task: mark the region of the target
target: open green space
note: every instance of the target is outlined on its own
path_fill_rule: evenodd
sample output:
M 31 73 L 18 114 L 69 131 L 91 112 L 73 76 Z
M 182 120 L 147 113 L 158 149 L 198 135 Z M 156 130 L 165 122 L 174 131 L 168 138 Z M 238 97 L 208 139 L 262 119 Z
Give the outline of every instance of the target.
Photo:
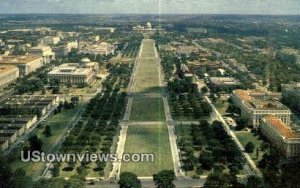
M 172 170 L 173 168 L 172 156 L 170 146 L 167 127 L 163 124 L 158 124 L 156 125 L 143 125 L 129 126 L 126 140 L 124 153 L 133 153 L 154 154 L 154 162 L 140 162 L 136 163 L 132 162 L 122 162 L 121 168 L 121 172 L 128 171 L 137 174 L 137 176 L 144 177 L 152 176 L 155 173 L 162 170 Z
M 133 103 L 131 111 L 131 115 L 130 120 L 135 121 L 164 121 L 165 119 L 165 115 L 163 101 L 161 98 L 153 98 L 147 97 L 143 96 L 145 97 L 136 97 L 133 99 Z
M 141 92 L 151 94 L 158 94 L 162 91 L 161 90 L 159 86 L 159 80 L 158 71 L 154 61 L 152 60 L 142 60 L 139 71 L 137 75 L 137 78 L 135 88 L 135 92 L 139 93 Z
M 72 120 L 77 115 L 77 111 L 81 109 L 83 105 L 84 104 L 79 104 L 79 105 L 72 109 L 64 109 L 59 113 L 52 116 L 51 116 L 45 124 L 36 130 L 38 137 L 42 140 L 43 144 L 43 151 L 46 153 L 50 153 L 56 146 L 62 138 L 64 135 L 64 131 L 69 128 L 68 127 L 69 124 Z M 26 163 L 21 161 L 20 154 L 22 147 L 20 147 L 16 150 L 15 150 L 11 153 L 11 157 L 15 158 L 16 160 L 9 164 L 13 171 L 19 168 L 23 168 L 28 176 L 30 176 L 34 178 L 34 179 L 38 178 L 41 174 L 45 167 L 46 163 L 38 162 L 40 163 L 26 162 Z M 48 137 L 47 137 L 43 134 L 44 128 L 47 125 L 51 127 L 51 132 L 52 136 Z
M 143 46 L 142 53 L 144 52 L 149 53 L 154 53 L 155 51 L 153 46 L 154 46 L 152 41 L 147 41 L 147 40 L 143 42 Z
M 155 53 L 153 52 L 146 52 L 142 53 L 141 57 L 144 58 L 154 58 L 155 57 Z
M 253 143 L 255 147 L 252 153 L 249 153 L 250 156 L 256 163 L 261 160 L 263 155 L 264 155 L 265 151 L 261 151 L 261 149 L 260 149 L 263 142 L 263 141 L 259 139 L 259 137 L 250 132 L 246 131 L 236 131 L 235 134 L 243 146 L 245 147 L 248 142 L 252 142 Z M 257 147 L 258 149 L 258 154 L 259 154 L 257 158 Z

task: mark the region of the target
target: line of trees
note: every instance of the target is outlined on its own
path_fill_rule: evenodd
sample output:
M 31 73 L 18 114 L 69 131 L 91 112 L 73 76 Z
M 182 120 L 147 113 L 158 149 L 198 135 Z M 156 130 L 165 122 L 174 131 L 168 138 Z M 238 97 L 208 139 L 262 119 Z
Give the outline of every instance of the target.
M 82 116 L 82 120 L 78 122 L 65 141 L 62 145 L 61 152 L 69 153 L 82 153 L 87 152 L 110 153 L 114 138 L 118 133 L 120 128 L 119 126 L 119 122 L 122 117 L 125 110 L 127 94 L 123 91 L 128 85 L 132 67 L 125 64 L 116 64 L 107 66 L 110 74 L 103 84 L 103 92 L 99 94 L 89 102 Z M 89 162 L 82 162 L 79 167 L 76 168 L 77 173 L 84 178 L 88 174 Z M 100 176 L 104 175 L 104 169 L 107 163 L 101 162 L 97 162 L 95 168 L 94 166 L 93 171 L 98 172 Z M 62 169 L 65 171 L 71 171 L 75 170 L 75 163 L 70 162 Z

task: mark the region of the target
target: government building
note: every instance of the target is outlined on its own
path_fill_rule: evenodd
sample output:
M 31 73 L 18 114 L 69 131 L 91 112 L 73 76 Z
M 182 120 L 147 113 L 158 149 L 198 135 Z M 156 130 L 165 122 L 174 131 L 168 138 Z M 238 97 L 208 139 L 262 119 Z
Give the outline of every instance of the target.
M 272 115 L 279 119 L 286 124 L 290 124 L 290 119 L 291 113 L 290 109 L 278 101 L 282 98 L 280 93 L 273 93 L 265 91 L 251 90 L 234 90 L 232 97 L 234 103 L 241 109 L 241 113 L 243 117 L 245 117 L 249 120 L 248 124 L 256 128 L 261 124 L 261 119 L 269 115 Z
M 28 50 L 29 55 L 37 56 L 42 57 L 43 61 L 44 64 L 48 64 L 49 63 L 53 60 L 55 60 L 55 53 L 53 52 L 51 47 L 47 46 L 35 46 L 37 47 L 33 47 L 29 49 Z
M 6 86 L 11 83 L 12 83 L 18 79 L 19 75 L 19 69 L 17 67 L 13 66 L 0 66 L 0 89 L 4 88 Z
M 281 153 L 287 157 L 291 157 L 298 156 L 300 153 L 300 134 L 285 124 L 284 122 L 272 115 L 270 115 L 263 118 L 260 128 L 262 132 L 277 148 Z
M 0 66 L 4 66 L 2 65 L 9 66 L 13 66 L 18 67 L 19 71 L 19 76 L 22 77 L 23 77 L 29 74 L 30 73 L 35 71 L 43 66 L 43 58 L 38 56 L 26 55 L 28 56 L 1 56 L 0 59 Z
M 91 84 L 95 79 L 99 70 L 99 67 L 97 62 L 92 62 L 87 58 L 83 58 L 80 63 L 71 63 L 63 64 L 49 72 L 48 75 L 48 80 L 57 79 L 61 82 L 60 83 L 75 85 L 84 84 Z

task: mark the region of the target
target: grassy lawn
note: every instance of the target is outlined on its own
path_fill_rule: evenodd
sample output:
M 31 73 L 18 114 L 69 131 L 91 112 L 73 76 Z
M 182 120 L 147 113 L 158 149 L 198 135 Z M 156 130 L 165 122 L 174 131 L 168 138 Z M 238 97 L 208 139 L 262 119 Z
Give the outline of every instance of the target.
M 259 148 L 260 150 L 260 147 L 263 142 L 262 140 L 259 140 L 258 136 L 254 136 L 254 134 L 250 132 L 244 131 L 236 131 L 235 134 L 243 146 L 245 147 L 248 142 L 252 142 L 255 146 L 254 152 L 252 153 L 250 153 L 250 157 L 257 163 L 262 157 L 265 152 L 259 150 L 259 156 L 257 159 L 256 154 L 256 149 Z
M 136 74 L 137 81 L 136 79 L 135 92 L 141 93 L 139 92 L 145 92 L 151 94 L 158 94 L 162 91 L 161 90 L 159 86 L 159 81 L 158 70 L 156 66 L 155 61 L 151 60 L 142 60 L 141 64 L 139 65 L 141 66 L 137 75 Z
M 215 106 L 220 113 L 221 114 L 226 114 L 226 110 L 227 110 L 229 105 L 228 101 L 220 100 L 222 99 L 217 99 L 216 103 L 215 101 L 214 104 Z
M 45 124 L 46 127 L 47 125 L 51 127 L 51 131 L 52 135 L 51 137 L 45 137 L 43 134 L 44 128 L 39 129 L 38 133 L 37 133 L 39 138 L 43 141 L 43 150 L 47 152 L 48 151 L 49 151 L 62 139 L 64 135 L 61 133 L 67 129 L 69 124 L 76 115 L 79 110 L 84 106 L 82 105 L 84 104 L 80 103 L 79 104 L 76 108 L 67 110 L 62 110 L 62 112 L 58 114 L 51 116 L 49 119 Z
M 165 119 L 164 109 L 163 100 L 160 98 L 137 97 L 136 97 L 133 99 L 133 103 L 131 111 L 131 115 L 130 120 L 137 121 L 164 121 Z
M 143 47 L 142 54 L 143 52 L 150 53 L 154 53 L 155 52 L 154 49 L 154 45 L 152 41 L 144 41 L 143 43 Z
M 52 135 L 51 137 L 46 137 L 43 135 L 44 127 L 43 129 L 44 126 L 36 130 L 37 136 L 42 140 L 43 144 L 43 151 L 46 153 L 50 153 L 52 149 L 53 149 L 63 136 L 64 136 L 63 131 L 69 127 L 67 126 L 71 120 L 75 117 L 77 111 L 81 108 L 82 108 L 83 104 L 79 104 L 76 108 L 68 110 L 62 110 L 62 112 L 58 114 L 54 115 L 51 116 L 45 124 L 50 126 Z M 40 162 L 38 163 L 29 162 L 29 163 L 22 162 L 20 159 L 20 152 L 22 148 L 22 146 L 15 151 L 11 154 L 17 159 L 10 163 L 10 165 L 13 171 L 19 168 L 23 168 L 25 170 L 26 174 L 34 178 L 38 178 L 41 174 L 45 167 L 45 163 Z
M 141 177 L 151 176 L 155 173 L 162 170 L 172 170 L 173 168 L 172 156 L 170 146 L 167 127 L 163 124 L 157 124 L 156 126 L 150 125 L 143 125 L 129 126 L 128 131 L 128 135 L 126 140 L 124 153 L 143 153 L 147 154 L 152 153 L 155 157 L 154 163 L 150 162 L 149 163 L 145 162 L 144 163 L 122 162 L 121 172 L 127 171 L 132 172 L 136 174 Z
M 155 57 L 155 53 L 153 52 L 146 52 L 142 53 L 141 57 L 144 58 L 154 58 Z

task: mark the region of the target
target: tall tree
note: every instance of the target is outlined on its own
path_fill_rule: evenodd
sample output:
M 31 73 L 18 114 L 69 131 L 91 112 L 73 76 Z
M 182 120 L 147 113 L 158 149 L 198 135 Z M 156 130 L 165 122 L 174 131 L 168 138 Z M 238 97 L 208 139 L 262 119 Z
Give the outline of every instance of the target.
M 173 182 L 175 179 L 175 175 L 174 171 L 170 170 L 165 170 L 158 172 L 159 173 L 153 175 L 153 179 L 157 188 L 175 188 L 175 184 L 174 186 Z
M 120 187 L 121 188 L 141 188 L 141 182 L 138 180 L 137 175 L 131 172 L 122 172 L 120 175 L 120 179 L 118 183 L 119 183 Z

